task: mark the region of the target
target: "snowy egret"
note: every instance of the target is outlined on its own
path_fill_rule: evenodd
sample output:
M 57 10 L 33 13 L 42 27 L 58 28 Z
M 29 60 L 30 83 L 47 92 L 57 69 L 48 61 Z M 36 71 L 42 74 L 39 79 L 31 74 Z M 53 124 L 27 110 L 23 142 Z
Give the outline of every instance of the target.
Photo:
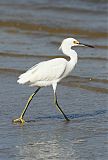
M 93 46 L 81 43 L 75 39 L 73 38 L 67 38 L 63 40 L 59 49 L 60 51 L 61 49 L 63 53 L 71 59 L 68 62 L 66 59 L 62 58 L 57 58 L 50 60 L 41 62 L 38 64 L 37 64 L 24 73 L 20 75 L 18 81 L 16 81 L 20 84 L 27 84 L 30 86 L 36 86 L 38 87 L 36 91 L 30 96 L 23 111 L 18 119 L 13 120 L 14 123 L 23 123 L 25 122 L 23 118 L 26 111 L 29 105 L 35 94 L 39 91 L 41 87 L 49 86 L 52 85 L 54 93 L 54 102 L 57 108 L 63 115 L 66 120 L 69 121 L 68 117 L 65 114 L 61 108 L 58 103 L 56 92 L 57 83 L 60 81 L 70 73 L 74 67 L 77 62 L 77 53 L 71 48 L 74 46 L 86 46 L 94 48 Z

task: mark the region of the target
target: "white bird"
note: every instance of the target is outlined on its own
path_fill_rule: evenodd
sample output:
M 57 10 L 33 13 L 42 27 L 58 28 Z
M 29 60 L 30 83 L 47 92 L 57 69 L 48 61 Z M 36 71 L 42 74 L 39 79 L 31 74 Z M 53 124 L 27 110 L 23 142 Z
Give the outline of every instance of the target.
M 71 59 L 68 62 L 66 59 L 62 58 L 57 58 L 50 60 L 41 62 L 38 64 L 37 64 L 24 73 L 20 75 L 18 81 L 16 81 L 20 84 L 28 84 L 31 86 L 36 86 L 38 87 L 36 91 L 30 96 L 26 105 L 19 118 L 12 121 L 15 123 L 23 123 L 25 122 L 23 118 L 26 111 L 31 101 L 35 94 L 39 91 L 41 87 L 48 86 L 52 85 L 54 93 L 54 100 L 55 104 L 58 109 L 63 115 L 66 120 L 69 121 L 68 117 L 66 116 L 60 107 L 58 103 L 56 92 L 57 83 L 59 82 L 69 74 L 75 66 L 77 62 L 77 53 L 71 48 L 74 46 L 86 46 L 94 48 L 93 47 L 93 46 L 85 44 L 80 43 L 80 42 L 73 38 L 68 38 L 63 40 L 59 50 L 62 50 L 63 53 Z

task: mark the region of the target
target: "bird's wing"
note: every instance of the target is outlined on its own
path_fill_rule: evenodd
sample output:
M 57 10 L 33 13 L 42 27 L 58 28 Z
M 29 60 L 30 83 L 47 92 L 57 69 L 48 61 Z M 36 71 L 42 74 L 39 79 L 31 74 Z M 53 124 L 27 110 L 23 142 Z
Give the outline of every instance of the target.
M 57 59 L 53 59 L 48 61 L 40 62 L 40 63 L 36 65 L 31 68 L 26 72 L 18 77 L 21 79 L 19 80 L 20 82 L 22 78 L 22 81 L 26 83 L 27 82 L 35 83 L 37 81 L 50 81 L 59 79 L 63 74 L 66 68 L 67 62 L 64 58 L 55 58 Z

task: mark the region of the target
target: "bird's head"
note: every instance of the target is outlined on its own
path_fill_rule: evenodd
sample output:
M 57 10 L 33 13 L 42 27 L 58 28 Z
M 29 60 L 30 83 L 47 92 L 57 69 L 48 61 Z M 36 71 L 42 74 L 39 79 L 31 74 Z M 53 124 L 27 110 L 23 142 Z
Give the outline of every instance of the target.
M 59 50 L 63 49 L 62 50 L 65 48 L 70 48 L 76 46 L 85 46 L 93 48 L 95 47 L 87 44 L 81 43 L 75 39 L 73 38 L 67 38 L 63 40 L 61 46 L 60 45 Z

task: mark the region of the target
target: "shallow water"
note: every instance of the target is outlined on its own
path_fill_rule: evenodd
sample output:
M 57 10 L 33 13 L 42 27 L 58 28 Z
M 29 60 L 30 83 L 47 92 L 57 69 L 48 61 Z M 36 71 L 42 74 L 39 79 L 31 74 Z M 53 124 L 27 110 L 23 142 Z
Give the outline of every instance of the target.
M 108 47 L 107 34 L 107 2 L 104 0 L 91 0 L 63 1 L 31 0 L 18 0 L 1 0 L 0 3 L 0 70 L 0 118 L 0 160 L 20 160 L 45 160 L 49 159 L 58 160 L 108 160 L 108 114 L 107 110 L 108 102 L 108 56 L 107 51 Z M 75 48 L 79 56 L 79 61 L 72 73 L 58 85 L 57 93 L 60 105 L 61 104 L 64 111 L 71 121 L 68 123 L 65 122 L 62 115 L 58 112 L 53 104 L 53 92 L 51 87 L 41 89 L 37 96 L 33 99 L 25 116 L 26 122 L 24 126 L 15 125 L 11 123 L 12 119 L 19 116 L 29 96 L 35 89 L 25 86 L 21 86 L 16 83 L 18 76 L 33 65 L 41 61 L 57 57 L 64 57 L 58 49 L 61 42 L 65 37 L 74 37 L 83 43 L 87 43 L 95 46 L 95 49 L 87 48 Z

